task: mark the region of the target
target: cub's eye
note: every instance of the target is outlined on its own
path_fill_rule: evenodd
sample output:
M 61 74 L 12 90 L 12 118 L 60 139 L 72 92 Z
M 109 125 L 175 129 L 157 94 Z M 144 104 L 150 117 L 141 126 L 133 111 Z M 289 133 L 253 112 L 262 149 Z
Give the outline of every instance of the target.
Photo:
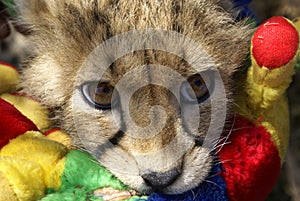
M 200 103 L 205 101 L 206 100 L 210 97 L 210 92 L 212 92 L 214 85 L 213 72 L 204 72 L 204 73 L 192 75 L 193 76 L 188 77 L 187 81 L 182 84 L 181 89 L 181 95 L 184 100 L 188 102 L 196 102 Z
M 114 91 L 114 87 L 108 83 L 104 82 L 90 82 L 82 85 L 81 90 L 84 97 L 86 99 L 89 104 L 93 105 L 97 109 L 111 109 L 111 108 L 117 101 L 118 97 L 118 93 Z

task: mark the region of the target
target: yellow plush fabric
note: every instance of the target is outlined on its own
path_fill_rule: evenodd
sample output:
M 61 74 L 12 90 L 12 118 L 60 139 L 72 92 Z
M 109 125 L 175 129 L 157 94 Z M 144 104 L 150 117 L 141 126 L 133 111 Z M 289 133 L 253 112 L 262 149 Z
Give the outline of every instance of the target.
M 65 161 L 65 156 L 68 152 L 67 147 L 57 142 L 48 139 L 39 132 L 26 132 L 26 133 L 10 141 L 10 143 L 1 149 L 0 154 L 0 158 L 7 157 L 15 157 L 15 166 L 22 167 L 20 164 L 21 161 L 25 161 L 29 163 L 35 163 L 41 166 L 43 177 L 36 175 L 30 179 L 33 182 L 35 182 L 33 178 L 44 178 L 42 180 L 47 188 L 59 189 L 60 183 L 60 176 L 63 172 Z M 15 175 L 9 175 L 10 179 L 18 178 L 18 173 Z M 8 169 L 3 172 L 10 170 Z M 13 164 L 11 164 L 13 169 Z M 23 175 L 28 175 L 28 173 Z
M 299 33 L 300 36 L 300 17 L 298 17 L 294 22 L 294 26 L 295 26 Z
M 19 75 L 16 69 L 14 69 L 14 68 L 2 63 L 0 63 L 0 70 L 1 68 L 0 75 L 1 80 L 0 85 L 0 94 L 6 92 L 12 91 L 16 88 L 15 87 L 19 80 Z
M 49 133 L 47 136 L 47 138 L 52 140 L 61 143 L 66 146 L 70 149 L 71 147 L 71 140 L 70 136 L 63 132 L 64 131 L 58 130 L 54 130 L 54 131 Z
M 38 102 L 29 98 L 6 93 L 1 95 L 0 94 L 0 98 L 1 98 L 13 105 L 25 116 L 31 120 L 37 127 L 39 130 L 44 131 L 50 127 L 50 121 L 48 117 L 49 113 L 49 111 L 45 108 Z
M 44 174 L 41 166 L 37 163 L 26 160 L 21 160 L 14 157 L 6 157 L 0 156 L 0 171 L 5 178 L 0 182 L 2 187 L 0 191 L 4 192 L 0 194 L 0 201 L 11 201 L 10 199 L 14 200 L 27 201 L 37 200 L 43 197 L 45 190 L 45 186 L 42 180 L 36 178 L 43 178 Z M 10 192 L 10 196 L 8 193 Z M 4 185 L 7 184 L 7 186 Z
M 18 198 L 14 191 L 13 187 L 9 182 L 4 174 L 0 172 L 0 190 L 1 188 L 0 195 L 0 201 L 18 201 Z M 0 159 L 0 163 L 1 165 L 1 161 Z
M 252 109 L 259 110 L 267 110 L 274 105 L 281 96 L 285 94 L 286 90 L 292 81 L 292 76 L 294 73 L 294 69 L 298 56 L 299 55 L 295 55 L 293 59 L 286 65 L 276 69 L 269 69 L 265 67 L 259 67 L 254 58 L 252 56 L 252 66 L 248 71 L 248 75 L 246 83 L 246 87 L 247 93 L 251 95 L 251 101 L 250 105 Z
M 236 110 L 241 114 L 258 124 L 265 126 L 268 131 L 271 135 L 279 151 L 282 162 L 285 157 L 289 138 L 289 115 L 288 104 L 286 96 L 286 90 L 292 81 L 292 77 L 294 73 L 294 69 L 299 55 L 299 51 L 287 65 L 275 69 L 271 69 L 264 67 L 260 67 L 253 56 L 251 55 L 252 66 L 248 70 L 247 77 L 239 81 L 246 84 L 239 89 L 239 95 L 237 98 L 237 106 Z

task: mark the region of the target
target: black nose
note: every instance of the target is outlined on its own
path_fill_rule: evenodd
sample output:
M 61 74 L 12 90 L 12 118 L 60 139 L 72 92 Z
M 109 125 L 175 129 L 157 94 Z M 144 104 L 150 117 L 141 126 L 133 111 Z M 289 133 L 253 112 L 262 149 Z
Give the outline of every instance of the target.
M 180 174 L 180 171 L 177 169 L 173 169 L 168 171 L 167 172 L 161 173 L 149 171 L 142 175 L 142 177 L 147 184 L 148 185 L 157 188 L 162 188 L 171 185 L 176 179 Z

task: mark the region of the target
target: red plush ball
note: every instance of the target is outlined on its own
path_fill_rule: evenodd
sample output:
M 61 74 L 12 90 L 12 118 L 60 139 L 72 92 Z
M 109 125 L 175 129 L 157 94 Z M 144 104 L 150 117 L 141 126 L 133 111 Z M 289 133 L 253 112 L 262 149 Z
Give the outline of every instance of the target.
M 219 158 L 225 171 L 220 174 L 226 180 L 227 190 L 230 201 L 263 201 L 265 200 L 275 184 L 280 172 L 281 162 L 277 148 L 272 140 L 270 135 L 263 126 L 257 126 L 250 122 L 246 119 L 238 116 L 235 121 L 235 125 L 226 146 L 224 146 L 219 154 Z
M 38 129 L 34 123 L 26 117 L 12 105 L 9 103 L 0 98 L 0 149 L 7 144 L 8 144 L 9 140 L 14 138 L 26 132 L 27 131 L 38 131 Z
M 252 51 L 253 55 L 256 60 L 258 65 L 261 67 L 263 66 L 272 69 L 278 68 L 288 63 L 295 55 L 297 51 L 299 42 L 299 36 L 297 31 L 285 18 L 276 16 L 278 17 L 273 17 L 269 19 L 260 26 L 255 33 L 252 40 L 253 47 Z

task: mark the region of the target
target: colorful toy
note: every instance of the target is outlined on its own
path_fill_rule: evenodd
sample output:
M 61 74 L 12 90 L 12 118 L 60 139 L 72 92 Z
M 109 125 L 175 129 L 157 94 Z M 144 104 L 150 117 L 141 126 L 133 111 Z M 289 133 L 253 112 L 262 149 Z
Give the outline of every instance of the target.
M 43 130 L 49 126 L 47 117 L 48 111 L 35 101 L 17 94 L 2 94 L 0 101 L 0 112 L 1 116 L 0 131 L 0 185 L 1 189 L 0 196 L 0 201 L 11 201 L 18 200 L 22 201 L 41 200 L 73 200 L 74 192 L 78 198 L 75 200 L 86 200 L 87 196 L 91 200 L 103 200 L 101 195 L 106 196 L 100 189 L 103 187 L 110 187 L 101 190 L 111 191 L 112 188 L 114 193 L 109 199 L 132 197 L 133 193 L 128 188 L 102 167 L 88 154 L 77 150 L 69 150 L 70 142 L 69 137 L 57 129 L 53 129 L 47 132 L 45 137 L 39 130 Z M 9 65 L 1 64 L 0 71 L 4 72 L 8 72 Z M 10 87 L 6 83 L 1 82 L 0 87 L 9 91 Z M 98 188 L 97 194 L 99 197 L 93 196 L 89 193 Z M 6 75 L 14 75 L 17 71 L 14 69 Z M 17 109 L 21 106 L 21 110 Z M 47 192 L 50 195 L 46 196 Z
M 118 180 L 100 165 L 87 153 L 77 150 L 70 149 L 70 140 L 67 135 L 57 129 L 46 132 L 51 125 L 47 117 L 49 112 L 37 102 L 21 94 L 10 94 L 18 80 L 17 70 L 5 64 L 0 64 L 0 92 L 3 93 L 0 98 L 0 201 L 27 201 L 40 200 L 44 201 L 95 200 L 140 200 L 159 201 L 170 200 L 175 201 L 180 200 L 189 201 L 193 200 L 206 201 L 262 201 L 266 199 L 277 179 L 284 158 L 287 145 L 289 131 L 288 124 L 288 109 L 285 96 L 285 92 L 292 79 L 296 62 L 299 57 L 299 32 L 296 27 L 300 26 L 282 17 L 275 17 L 268 20 L 259 27 L 253 37 L 251 47 L 251 57 L 252 63 L 244 77 L 239 80 L 241 84 L 236 97 L 237 106 L 231 134 L 218 154 L 219 164 L 214 167 L 209 177 L 196 188 L 180 195 L 168 195 L 155 193 L 142 197 Z

